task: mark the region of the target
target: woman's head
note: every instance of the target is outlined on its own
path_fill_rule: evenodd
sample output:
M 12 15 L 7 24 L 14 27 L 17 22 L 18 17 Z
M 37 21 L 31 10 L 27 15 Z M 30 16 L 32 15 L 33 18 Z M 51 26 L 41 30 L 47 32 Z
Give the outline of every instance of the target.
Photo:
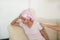
M 29 10 L 31 9 L 27 9 L 23 11 L 20 15 L 21 18 L 24 23 L 27 23 L 35 21 L 34 20 L 33 16 L 31 14 L 33 13 Z

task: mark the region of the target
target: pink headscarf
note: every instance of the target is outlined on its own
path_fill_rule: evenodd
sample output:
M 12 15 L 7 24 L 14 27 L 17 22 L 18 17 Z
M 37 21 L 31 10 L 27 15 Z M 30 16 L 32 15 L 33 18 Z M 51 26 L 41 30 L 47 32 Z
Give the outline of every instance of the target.
M 19 15 L 27 19 L 32 21 L 33 23 L 34 19 L 32 15 L 31 16 L 32 11 L 31 13 L 30 9 L 27 9 L 25 10 Z

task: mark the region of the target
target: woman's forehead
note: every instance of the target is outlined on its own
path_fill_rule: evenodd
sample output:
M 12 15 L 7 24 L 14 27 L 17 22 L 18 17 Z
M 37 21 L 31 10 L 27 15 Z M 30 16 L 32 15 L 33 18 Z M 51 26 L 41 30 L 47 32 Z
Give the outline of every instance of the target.
M 26 19 L 27 21 L 27 19 L 21 16 L 21 19 Z

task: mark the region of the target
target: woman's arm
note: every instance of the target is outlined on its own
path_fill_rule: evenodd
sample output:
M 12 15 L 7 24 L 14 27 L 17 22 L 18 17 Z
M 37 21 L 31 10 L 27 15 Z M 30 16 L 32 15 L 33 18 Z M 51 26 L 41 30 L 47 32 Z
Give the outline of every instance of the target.
M 43 27 L 47 27 L 57 31 L 60 31 L 60 26 L 56 25 L 53 25 L 45 23 L 40 23 Z
M 44 29 L 40 30 L 40 31 L 42 35 L 45 39 L 46 40 L 48 40 L 48 36 Z
M 21 26 L 18 24 L 20 23 L 16 21 L 20 18 L 18 17 L 12 21 L 11 24 L 11 25 L 16 26 Z

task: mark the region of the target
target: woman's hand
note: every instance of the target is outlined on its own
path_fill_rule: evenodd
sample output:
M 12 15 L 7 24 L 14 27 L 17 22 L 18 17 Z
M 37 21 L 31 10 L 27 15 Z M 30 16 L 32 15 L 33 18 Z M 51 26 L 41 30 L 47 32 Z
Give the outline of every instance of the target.
M 11 25 L 17 26 L 21 26 L 19 24 L 19 22 L 17 22 L 19 18 L 20 20 L 20 16 L 18 16 L 18 17 L 14 19 L 11 23 Z

